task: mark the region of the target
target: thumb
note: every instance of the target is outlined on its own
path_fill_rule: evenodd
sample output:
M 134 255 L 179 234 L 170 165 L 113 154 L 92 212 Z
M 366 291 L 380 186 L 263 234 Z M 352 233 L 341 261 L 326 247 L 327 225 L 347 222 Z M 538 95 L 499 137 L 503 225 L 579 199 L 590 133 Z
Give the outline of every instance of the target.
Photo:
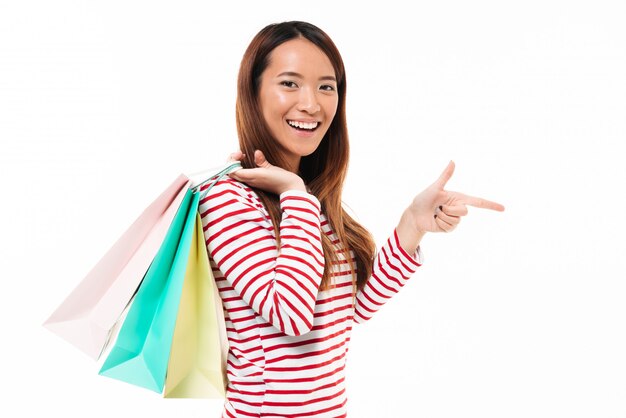
M 271 166 L 271 165 L 266 159 L 262 151 L 259 150 L 255 150 L 254 156 L 255 162 L 257 166 L 266 168 Z
M 435 183 L 436 185 L 442 189 L 444 188 L 452 176 L 454 172 L 455 167 L 455 163 L 451 160 L 438 179 Z

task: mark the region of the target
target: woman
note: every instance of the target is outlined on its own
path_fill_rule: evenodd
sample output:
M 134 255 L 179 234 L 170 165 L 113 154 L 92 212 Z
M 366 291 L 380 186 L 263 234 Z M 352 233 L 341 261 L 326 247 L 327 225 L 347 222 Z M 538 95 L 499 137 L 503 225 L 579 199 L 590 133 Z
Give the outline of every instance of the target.
M 331 39 L 319 28 L 304 22 L 286 22 L 267 26 L 256 35 L 245 53 L 240 67 L 236 113 L 240 150 L 230 158 L 242 161 L 243 168 L 217 183 L 201 203 L 200 210 L 213 269 L 223 302 L 230 346 L 227 371 L 229 381 L 223 417 L 345 417 L 347 413 L 344 371 L 352 324 L 365 322 L 402 287 L 421 264 L 420 241 L 426 232 L 451 232 L 467 212 L 466 205 L 498 210 L 504 209 L 501 205 L 482 199 L 443 190 L 454 169 L 452 161 L 437 181 L 414 198 L 391 235 L 377 253 L 373 237 L 343 210 L 341 202 L 342 185 L 347 171 L 349 151 L 345 112 L 346 77 L 341 56 Z

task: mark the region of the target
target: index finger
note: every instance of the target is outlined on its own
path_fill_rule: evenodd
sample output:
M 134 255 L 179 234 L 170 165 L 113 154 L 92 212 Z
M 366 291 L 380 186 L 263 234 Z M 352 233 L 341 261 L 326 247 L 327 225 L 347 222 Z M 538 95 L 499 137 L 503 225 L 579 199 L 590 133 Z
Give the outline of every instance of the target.
M 245 155 L 242 151 L 238 150 L 230 154 L 227 160 L 227 164 L 229 162 L 235 162 L 241 160 Z
M 478 197 L 470 196 L 468 195 L 460 194 L 461 198 L 460 201 L 464 204 L 483 209 L 487 209 L 491 210 L 500 211 L 501 212 L 505 210 L 504 206 L 502 204 L 492 201 Z

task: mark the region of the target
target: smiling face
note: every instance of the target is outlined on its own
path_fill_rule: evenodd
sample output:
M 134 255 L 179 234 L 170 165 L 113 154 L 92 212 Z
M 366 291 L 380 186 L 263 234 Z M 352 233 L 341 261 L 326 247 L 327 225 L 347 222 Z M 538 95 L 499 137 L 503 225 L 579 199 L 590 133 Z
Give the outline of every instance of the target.
M 328 57 L 313 43 L 303 38 L 296 38 L 283 43 L 274 49 L 269 57 L 269 64 L 260 77 L 259 101 L 263 116 L 273 136 L 284 147 L 289 167 L 283 167 L 297 174 L 301 156 L 308 156 L 316 150 L 328 129 L 337 110 L 338 102 L 337 85 L 334 69 Z

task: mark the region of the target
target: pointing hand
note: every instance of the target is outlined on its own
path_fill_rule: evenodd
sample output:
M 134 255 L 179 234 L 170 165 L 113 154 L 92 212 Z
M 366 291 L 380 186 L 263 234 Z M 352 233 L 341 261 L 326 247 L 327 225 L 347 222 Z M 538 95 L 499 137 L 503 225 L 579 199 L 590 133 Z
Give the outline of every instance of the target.
M 409 219 L 415 230 L 422 233 L 427 232 L 449 232 L 455 229 L 463 216 L 467 215 L 468 211 L 467 206 L 498 211 L 504 211 L 504 206 L 495 202 L 457 192 L 445 190 L 445 186 L 453 174 L 455 166 L 451 160 L 439 178 L 431 185 L 415 197 L 403 215 Z

